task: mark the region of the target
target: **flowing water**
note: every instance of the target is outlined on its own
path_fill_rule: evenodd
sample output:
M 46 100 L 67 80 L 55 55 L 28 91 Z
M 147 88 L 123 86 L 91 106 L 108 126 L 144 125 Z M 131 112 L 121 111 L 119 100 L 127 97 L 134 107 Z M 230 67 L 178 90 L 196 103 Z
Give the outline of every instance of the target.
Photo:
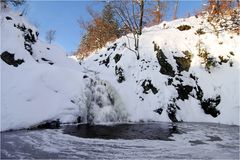
M 74 159 L 72 158 L 81 159 L 160 159 L 167 158 L 174 159 L 178 158 L 189 159 L 193 159 L 197 158 L 204 159 L 239 159 L 239 126 L 225 125 L 210 123 L 171 123 L 160 122 L 156 123 L 117 124 L 100 125 L 90 126 L 85 124 L 77 125 L 68 125 L 64 126 L 60 129 L 48 130 L 21 130 L 1 133 L 1 159 L 30 159 L 34 158 L 49 159 Z

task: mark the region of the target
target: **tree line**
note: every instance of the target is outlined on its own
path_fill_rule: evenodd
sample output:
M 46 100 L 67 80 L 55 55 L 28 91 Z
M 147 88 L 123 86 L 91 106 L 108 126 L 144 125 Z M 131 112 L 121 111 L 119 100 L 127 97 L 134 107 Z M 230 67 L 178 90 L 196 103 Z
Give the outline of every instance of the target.
M 136 55 L 139 60 L 139 38 L 142 33 L 143 26 L 151 26 L 159 23 L 164 20 L 164 16 L 166 15 L 167 1 L 156 0 L 152 1 L 138 0 L 133 0 L 129 1 L 123 0 L 118 1 L 113 1 L 107 2 L 103 9 L 101 13 L 96 13 L 89 7 L 86 9 L 93 20 L 89 22 L 87 22 L 81 19 L 78 22 L 81 28 L 83 28 L 86 32 L 82 37 L 78 50 L 76 54 L 78 58 L 82 59 L 86 57 L 94 51 L 105 46 L 109 42 L 113 41 L 118 38 L 126 35 L 129 33 L 133 33 L 134 43 L 134 48 L 129 47 Z
M 139 37 L 141 36 L 143 27 L 155 25 L 160 23 L 165 19 L 167 12 L 172 12 L 172 20 L 177 19 L 179 5 L 182 1 L 176 0 L 174 2 L 159 0 L 154 0 L 150 1 L 146 0 L 119 0 L 117 1 L 113 1 L 107 2 L 102 12 L 100 13 L 95 12 L 90 8 L 87 9 L 93 20 L 89 22 L 86 22 L 82 20 L 79 20 L 80 27 L 84 29 L 86 32 L 82 38 L 78 49 L 76 53 L 77 57 L 81 59 L 85 58 L 94 51 L 103 47 L 108 43 L 122 36 L 126 36 L 129 32 L 133 34 L 134 43 L 134 47 L 127 47 L 136 54 L 137 59 L 141 58 L 140 57 L 139 52 Z M 225 15 L 235 16 L 237 21 L 236 20 L 235 30 L 239 30 L 239 25 L 237 25 L 239 22 L 239 13 L 235 12 L 234 8 L 239 7 L 239 0 L 208 0 L 206 5 L 197 12 L 202 14 L 207 12 L 208 16 L 209 22 L 215 25 L 214 21 L 219 21 L 218 18 L 224 18 Z M 227 26 L 231 29 L 235 26 Z M 169 7 L 171 4 L 173 7 Z

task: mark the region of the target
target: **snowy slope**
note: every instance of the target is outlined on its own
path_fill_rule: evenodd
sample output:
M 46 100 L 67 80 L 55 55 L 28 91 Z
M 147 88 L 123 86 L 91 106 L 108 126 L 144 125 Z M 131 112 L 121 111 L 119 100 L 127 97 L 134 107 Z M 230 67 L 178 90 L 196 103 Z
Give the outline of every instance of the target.
M 32 126 L 47 120 L 56 119 L 60 119 L 61 122 L 75 121 L 80 108 L 71 102 L 72 97 L 82 92 L 84 84 L 82 79 L 83 75 L 80 71 L 81 69 L 75 61 L 67 58 L 63 50 L 57 46 L 50 45 L 38 40 L 38 33 L 35 28 L 31 25 L 22 17 L 17 14 L 7 10 L 1 12 L 1 74 L 2 78 L 1 85 L 1 130 L 16 129 Z
M 182 19 L 171 22 L 164 22 L 159 25 L 144 29 L 143 34 L 140 38 L 140 60 L 136 60 L 136 55 L 127 48 L 133 48 L 133 40 L 130 35 L 119 39 L 85 60 L 80 64 L 72 57 L 68 58 L 62 48 L 45 43 L 38 39 L 38 33 L 36 28 L 30 24 L 21 16 L 6 9 L 1 11 L 1 131 L 16 129 L 27 128 L 53 121 L 64 123 L 84 122 L 93 123 L 139 121 L 183 121 L 216 122 L 230 124 L 239 124 L 239 66 L 240 36 L 233 33 L 221 32 L 219 37 L 210 32 L 209 26 L 204 19 L 192 17 L 188 19 Z M 217 63 L 207 71 L 204 64 L 201 64 L 202 60 L 198 55 L 199 51 L 199 46 L 209 52 L 210 59 L 214 59 Z M 177 27 L 184 24 L 189 25 L 191 29 L 183 31 L 178 30 Z M 203 28 L 205 34 L 195 34 L 199 28 Z
M 86 122 L 90 123 L 109 122 L 117 122 L 126 121 L 128 117 L 121 99 L 115 89 L 106 81 L 99 79 L 97 75 L 86 68 L 79 65 L 76 60 L 67 57 L 63 49 L 57 46 L 45 43 L 37 38 L 39 34 L 36 28 L 27 22 L 22 16 L 7 9 L 1 10 L 1 77 L 1 131 L 42 126 L 46 124 L 55 127 L 62 123 L 67 123 Z
M 82 66 L 86 67 L 99 73 L 99 77 L 108 81 L 113 85 L 121 96 L 126 107 L 131 121 L 184 121 L 213 122 L 231 124 L 239 124 L 239 73 L 240 51 L 240 36 L 235 33 L 231 33 L 226 31 L 221 31 L 218 36 L 212 32 L 212 28 L 205 18 L 197 17 L 191 17 L 187 19 L 181 19 L 170 22 L 165 22 L 149 28 L 145 28 L 140 38 L 139 52 L 140 54 L 140 60 L 136 60 L 135 53 L 127 48 L 134 48 L 134 42 L 133 37 L 130 33 L 127 37 L 122 37 L 115 42 L 96 52 L 82 62 Z M 200 51 L 202 53 L 208 53 L 208 63 L 202 63 L 204 59 L 199 56 Z M 209 62 L 213 66 L 208 67 Z M 185 29 L 183 25 L 188 25 Z M 179 26 L 183 26 L 183 30 L 179 27 Z

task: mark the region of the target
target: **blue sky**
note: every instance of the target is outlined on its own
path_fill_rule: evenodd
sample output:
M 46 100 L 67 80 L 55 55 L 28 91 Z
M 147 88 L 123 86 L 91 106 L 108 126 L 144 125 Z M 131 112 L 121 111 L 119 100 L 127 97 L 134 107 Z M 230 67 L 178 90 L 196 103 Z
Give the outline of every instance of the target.
M 103 2 L 99 2 L 87 0 L 83 1 L 84 0 L 74 1 L 67 1 L 60 0 L 62 1 L 50 0 L 51 1 L 42 0 L 40 1 L 32 0 L 27 2 L 25 6 L 27 9 L 27 16 L 30 21 L 38 27 L 40 34 L 40 38 L 44 40 L 45 38 L 45 34 L 47 30 L 52 29 L 56 30 L 56 39 L 53 43 L 57 44 L 63 47 L 68 53 L 72 52 L 76 50 L 79 44 L 82 35 L 83 35 L 84 31 L 80 29 L 80 28 L 77 22 L 78 19 L 82 18 L 85 20 L 90 20 L 90 16 L 87 14 L 86 7 L 91 6 L 95 11 L 99 11 L 103 8 L 104 4 Z M 194 1 L 180 1 L 179 5 L 178 16 L 181 17 L 186 17 L 188 12 L 193 13 L 201 7 L 201 1 L 197 1 L 193 0 Z M 172 17 L 170 13 L 167 17 Z M 169 3 L 173 5 L 175 3 Z

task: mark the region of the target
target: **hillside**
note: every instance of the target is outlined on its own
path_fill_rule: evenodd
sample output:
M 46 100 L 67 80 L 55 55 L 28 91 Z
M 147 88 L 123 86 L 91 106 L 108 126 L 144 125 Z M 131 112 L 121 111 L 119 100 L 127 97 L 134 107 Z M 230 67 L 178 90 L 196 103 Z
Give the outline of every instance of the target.
M 82 62 L 82 66 L 98 72 L 99 77 L 108 81 L 113 85 L 121 96 L 132 121 L 183 121 L 206 122 L 212 122 L 232 124 L 239 124 L 239 85 L 240 35 L 222 30 L 218 36 L 213 32 L 213 28 L 204 17 L 191 17 L 186 19 L 181 19 L 169 22 L 164 22 L 158 25 L 144 29 L 140 39 L 139 51 L 140 55 L 140 60 L 136 60 L 135 53 L 128 48 L 134 48 L 134 40 L 132 36 L 123 37 L 101 49 Z
M 144 29 L 143 34 L 140 38 L 140 60 L 136 60 L 136 55 L 127 48 L 133 48 L 133 40 L 129 34 L 129 38 L 123 37 L 105 47 L 85 60 L 80 64 L 67 56 L 63 49 L 57 46 L 48 44 L 38 39 L 39 34 L 36 28 L 27 22 L 23 17 L 6 9 L 1 11 L 1 127 L 1 131 L 33 127 L 53 122 L 57 125 L 64 123 L 77 123 L 82 122 L 95 123 L 118 122 L 147 121 L 182 121 L 213 122 L 232 124 L 239 124 L 239 71 L 240 49 L 239 45 L 240 39 L 239 35 L 222 31 L 218 37 L 210 31 L 205 19 L 192 17 L 188 19 L 181 19 L 170 22 L 164 22 L 159 25 Z M 205 65 L 200 62 L 204 61 L 198 55 L 200 50 L 207 55 L 210 62 Z M 181 31 L 176 28 L 182 25 L 188 25 L 188 30 Z M 195 32 L 201 28 L 205 33 L 200 35 Z M 211 67 L 213 63 L 215 67 Z

